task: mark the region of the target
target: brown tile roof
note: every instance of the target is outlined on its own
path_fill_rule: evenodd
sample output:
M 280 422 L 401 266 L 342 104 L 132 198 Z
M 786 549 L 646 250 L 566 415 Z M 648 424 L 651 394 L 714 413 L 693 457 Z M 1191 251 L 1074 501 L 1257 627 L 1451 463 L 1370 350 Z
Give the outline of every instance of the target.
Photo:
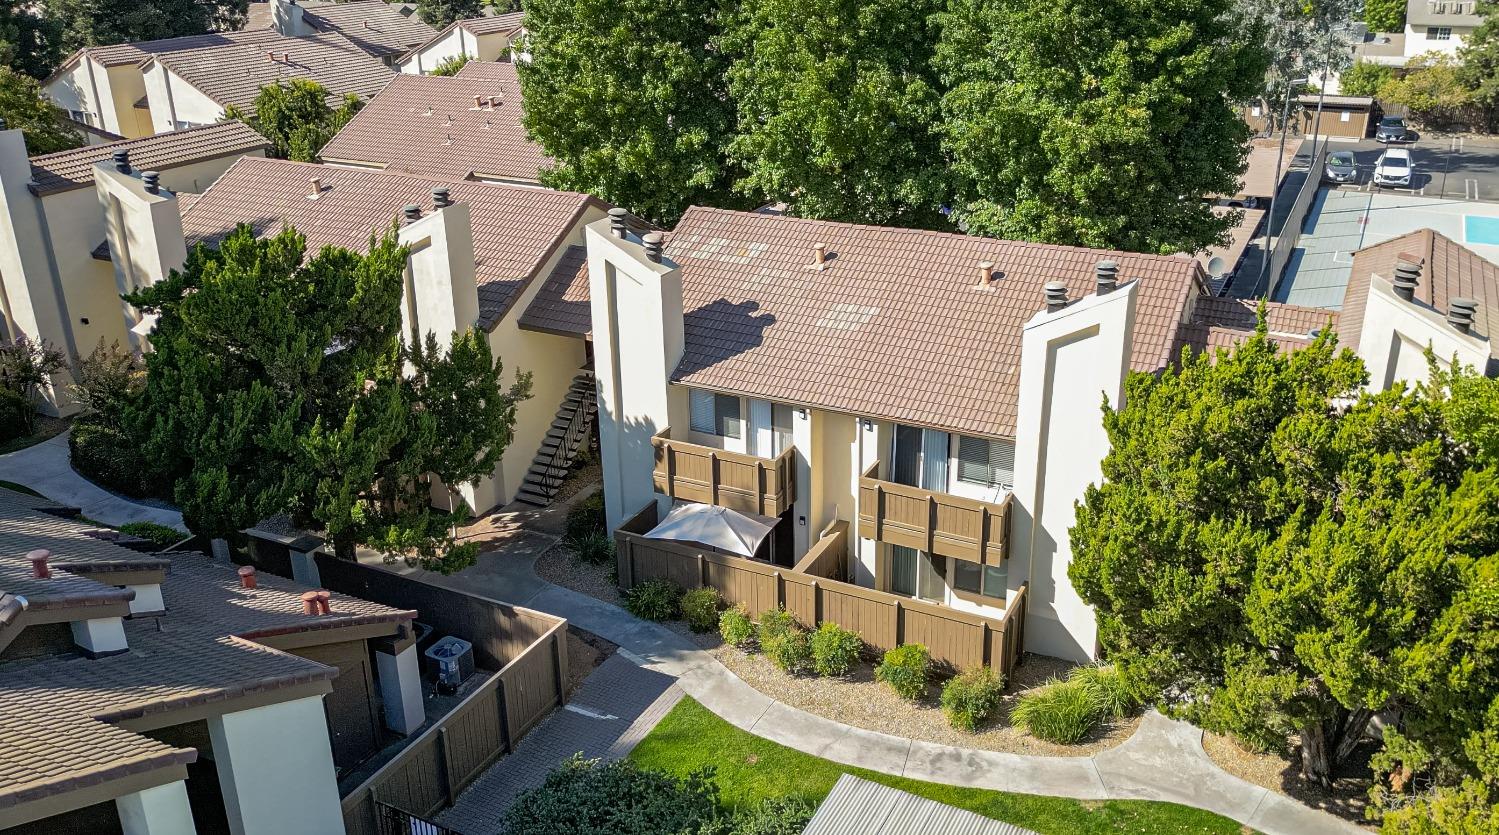
M 1401 254 L 1415 255 L 1425 262 L 1416 292 L 1416 299 L 1445 315 L 1451 298 L 1473 298 L 1479 301 L 1473 331 L 1491 341 L 1490 374 L 1499 372 L 1499 267 L 1453 240 L 1431 229 L 1421 229 L 1397 238 L 1359 250 L 1354 254 L 1352 270 L 1341 308 L 1340 342 L 1357 350 L 1372 275 L 1377 274 L 1387 279 L 1392 279 L 1395 265 Z
M 1043 305 L 1042 285 L 1056 279 L 1068 284 L 1073 299 L 1093 290 L 1095 263 L 1106 258 L 1118 262 L 1121 281 L 1140 280 L 1131 368 L 1151 371 L 1167 363 L 1189 294 L 1199 291 L 1202 270 L 1190 259 L 1014 242 L 927 231 L 853 225 L 693 207 L 671 233 L 667 252 L 681 268 L 684 287 L 685 347 L 673 379 L 686 384 L 983 436 L 1014 436 L 1022 327 Z M 975 288 L 979 264 L 991 260 L 1001 277 L 994 288 Z M 828 245 L 829 266 L 820 272 L 807 269 L 816 242 Z
M 259 44 L 284 39 L 279 33 L 273 30 L 258 29 L 235 32 L 220 32 L 157 40 L 118 44 L 86 48 L 70 58 L 64 66 L 80 54 L 86 54 L 105 66 L 121 66 L 142 64 L 152 56 L 172 52 L 222 46 Z
M 257 41 L 254 45 L 235 44 L 159 53 L 153 58 L 210 98 L 223 106 L 234 105 L 248 113 L 253 111 L 253 102 L 263 86 L 299 78 L 309 79 L 323 85 L 334 98 L 352 93 L 367 101 L 395 75 L 391 69 L 338 33 L 329 32 L 298 38 L 283 38 Z
M 518 186 L 447 180 L 378 171 L 247 157 L 236 162 L 183 215 L 184 230 L 190 242 L 215 242 L 242 222 L 252 224 L 261 235 L 275 234 L 288 223 L 307 236 L 310 246 L 336 245 L 363 251 L 371 234 L 387 229 L 407 203 L 431 208 L 431 189 L 440 185 L 450 189 L 452 201 L 469 203 L 474 235 L 481 324 L 493 328 L 589 206 L 603 206 L 587 195 Z M 324 193 L 317 201 L 308 199 L 310 177 L 322 177 Z
M 240 121 L 231 121 L 141 138 L 79 148 L 31 158 L 33 193 L 41 196 L 93 185 L 93 166 L 110 159 L 117 149 L 129 150 L 131 165 L 142 170 L 162 170 L 211 159 L 260 151 L 268 147 L 264 137 Z
M 529 140 L 521 123 L 522 112 L 521 91 L 510 64 L 509 81 L 401 74 L 397 76 L 322 149 L 319 156 L 328 161 L 350 161 L 383 165 L 389 170 L 455 179 L 496 179 L 538 182 L 540 170 L 550 162 L 539 145 Z M 491 108 L 487 101 L 494 95 L 503 96 L 500 106 Z M 475 97 L 480 95 L 486 104 L 476 108 Z
M 1190 347 L 1196 353 L 1232 347 L 1252 336 L 1257 322 L 1257 300 L 1201 296 L 1193 299 L 1190 321 L 1179 329 L 1172 355 L 1179 356 L 1183 347 Z M 1337 330 L 1340 316 L 1337 311 L 1270 302 L 1265 302 L 1268 335 L 1285 352 L 1310 345 L 1313 340 L 1312 332 L 1329 327 Z
M 559 334 L 588 337 L 591 333 L 590 289 L 586 248 L 581 246 L 570 246 L 549 275 L 518 322 L 521 328 Z
M 305 19 L 321 31 L 338 32 L 372 55 L 383 59 L 396 57 L 430 40 L 438 31 L 414 15 L 404 15 L 394 6 L 382 0 L 358 0 L 352 2 L 321 5 L 310 8 L 305 12 Z
M 115 604 L 129 601 L 134 596 L 130 592 L 66 572 L 66 567 L 75 566 L 93 573 L 120 569 L 139 570 L 164 568 L 168 562 L 160 557 L 145 555 L 88 536 L 97 526 L 80 523 L 46 513 L 41 509 L 56 509 L 57 503 L 0 488 L 0 555 L 0 591 L 25 597 L 30 608 L 43 609 Z M 47 579 L 34 578 L 24 555 L 39 548 L 52 552 L 53 576 Z
M 518 83 L 518 76 L 515 64 L 508 62 L 480 61 L 470 60 L 461 67 L 455 78 L 493 80 L 508 83 Z

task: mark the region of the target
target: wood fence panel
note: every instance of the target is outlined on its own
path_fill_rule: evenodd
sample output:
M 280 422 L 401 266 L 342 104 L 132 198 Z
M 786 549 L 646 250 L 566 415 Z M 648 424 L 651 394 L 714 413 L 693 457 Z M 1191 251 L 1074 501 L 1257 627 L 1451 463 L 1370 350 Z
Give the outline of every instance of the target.
M 449 731 L 447 740 L 450 777 L 455 785 L 455 794 L 465 787 L 502 753 L 504 746 L 504 732 L 500 726 L 499 692 L 496 688 L 487 690 L 478 698 L 466 704 L 461 715 L 456 712 L 445 724 Z
M 893 599 L 888 600 L 862 593 L 866 590 L 847 584 L 830 581 L 819 585 L 822 598 L 821 612 L 823 621 L 830 621 L 859 633 L 870 647 L 879 652 L 887 651 L 897 645 L 897 614 Z
M 984 625 L 967 623 L 936 613 L 923 611 L 914 607 L 903 607 L 903 639 L 905 643 L 925 644 L 935 662 L 960 670 L 980 665 L 984 662 L 985 646 Z
M 820 590 L 817 585 L 816 578 L 790 573 L 783 573 L 780 578 L 784 608 L 803 626 L 809 629 L 815 629 L 818 624 L 818 615 Z
M 565 679 L 565 672 L 557 669 L 555 662 L 557 648 L 553 644 L 560 641 L 560 632 L 556 632 L 538 644 L 536 650 L 501 672 L 511 739 L 519 739 L 555 706 L 561 703 L 559 689 L 561 681 Z

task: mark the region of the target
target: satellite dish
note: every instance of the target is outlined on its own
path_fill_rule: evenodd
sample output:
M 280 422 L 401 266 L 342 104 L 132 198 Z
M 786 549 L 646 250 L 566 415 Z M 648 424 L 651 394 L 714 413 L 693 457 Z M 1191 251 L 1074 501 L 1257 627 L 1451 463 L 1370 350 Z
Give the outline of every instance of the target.
M 1220 277 L 1226 272 L 1227 265 L 1224 259 L 1220 256 L 1214 256 L 1207 262 L 1206 269 L 1210 276 L 1215 278 Z

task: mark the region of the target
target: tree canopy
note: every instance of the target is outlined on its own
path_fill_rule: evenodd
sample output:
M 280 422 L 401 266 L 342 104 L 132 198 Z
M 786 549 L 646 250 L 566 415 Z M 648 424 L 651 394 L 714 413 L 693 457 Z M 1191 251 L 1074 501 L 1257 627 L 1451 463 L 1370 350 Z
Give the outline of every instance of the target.
M 1369 31 L 1395 33 L 1404 32 L 1407 5 L 1405 0 L 1365 0 L 1364 4 L 1363 19 Z
M 0 64 L 35 78 L 42 78 L 50 72 L 56 60 L 60 29 L 55 19 L 44 15 L 45 9 L 37 4 L 18 0 L 0 0 Z
M 1375 97 L 1384 85 L 1394 79 L 1395 75 L 1393 68 L 1375 63 L 1361 61 L 1354 64 L 1339 77 L 1339 90 L 1342 95 Z
M 28 153 L 32 156 L 80 147 L 84 144 L 84 138 L 79 130 L 66 121 L 63 112 L 42 96 L 41 88 L 34 79 L 5 67 L 0 67 L 0 118 L 4 119 L 7 128 L 23 130 Z
M 48 17 L 55 20 L 60 30 L 60 45 L 65 53 L 84 47 L 168 38 L 241 28 L 245 18 L 248 0 L 46 0 L 45 7 Z
M 1074 556 L 1069 575 L 1084 600 L 1096 607 L 1104 652 L 1170 709 L 1257 747 L 1283 749 L 1296 734 L 1303 775 L 1324 785 L 1361 740 L 1370 717 L 1386 710 L 1399 718 L 1384 727 L 1384 774 L 1399 775 L 1400 791 L 1435 782 L 1446 790 L 1467 778 L 1495 780 L 1493 742 L 1499 727 L 1499 526 L 1499 383 L 1462 369 L 1444 372 L 1429 386 L 1367 394 L 1363 364 L 1350 351 L 1336 352 L 1331 332 L 1290 356 L 1281 355 L 1261 324 L 1256 336 L 1230 353 L 1186 359 L 1179 370 L 1128 378 L 1123 407 L 1103 413 L 1112 448 L 1102 465 L 1106 483 L 1088 489 L 1071 535 Z
M 170 279 L 126 297 L 130 304 L 160 315 L 147 359 L 146 385 L 124 423 L 181 507 L 189 529 L 214 538 L 230 535 L 269 515 L 288 511 L 298 523 L 320 525 L 344 554 L 360 541 L 447 572 L 471 562 L 474 548 L 452 543 L 451 526 L 468 513 L 460 499 L 451 514 L 430 509 L 431 473 L 453 487 L 490 472 L 511 436 L 516 402 L 529 394 L 529 377 L 522 374 L 508 390 L 501 386 L 501 365 L 491 358 L 485 333 L 454 334 L 452 350 L 441 352 L 430 338 L 418 348 L 402 345 L 400 309 L 406 254 L 392 232 L 372 241 L 368 255 L 329 246 L 308 256 L 304 238 L 292 228 L 263 240 L 241 225 L 216 248 L 196 247 Z
M 270 156 L 305 162 L 316 162 L 318 153 L 362 106 L 362 101 L 354 93 L 346 94 L 339 107 L 335 108 L 329 104 L 331 93 L 320 84 L 308 79 L 296 78 L 262 87 L 254 102 L 252 116 L 231 105 L 226 109 L 225 119 L 243 119 L 271 142 Z
M 416 0 L 416 13 L 422 21 L 436 28 L 445 27 L 457 20 L 469 19 L 481 16 L 484 4 L 481 0 Z

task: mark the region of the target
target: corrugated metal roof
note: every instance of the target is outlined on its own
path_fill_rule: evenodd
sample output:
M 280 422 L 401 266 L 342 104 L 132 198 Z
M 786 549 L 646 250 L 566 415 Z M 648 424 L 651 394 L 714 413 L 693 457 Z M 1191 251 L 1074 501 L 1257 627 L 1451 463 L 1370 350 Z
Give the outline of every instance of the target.
M 879 784 L 844 773 L 804 830 L 802 835 L 1038 835 L 1032 831 Z

